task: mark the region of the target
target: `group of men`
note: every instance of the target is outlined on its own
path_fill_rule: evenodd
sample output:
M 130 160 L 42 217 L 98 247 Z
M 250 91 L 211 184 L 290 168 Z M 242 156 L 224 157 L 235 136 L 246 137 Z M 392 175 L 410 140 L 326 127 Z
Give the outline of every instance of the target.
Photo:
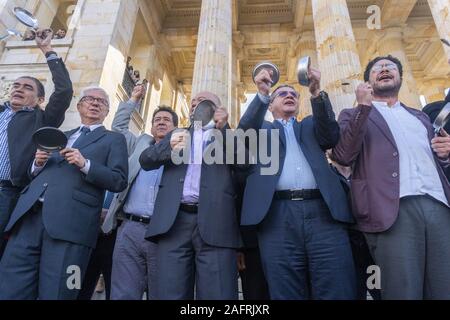
M 13 82 L 10 101 L 0 107 L 0 232 L 7 234 L 7 244 L 0 262 L 0 299 L 73 299 L 92 295 L 85 278 L 97 279 L 100 268 L 94 266 L 103 237 L 112 234 L 110 273 L 106 280 L 110 287 L 109 297 L 116 300 L 140 300 L 145 295 L 152 300 L 238 299 L 238 277 L 240 272 L 245 295 L 247 299 L 304 300 L 308 299 L 349 300 L 360 298 L 356 288 L 364 279 L 357 275 L 358 265 L 348 231 L 362 232 L 373 260 L 380 270 L 382 299 L 450 299 L 450 185 L 445 174 L 450 165 L 450 137 L 444 129 L 436 135 L 428 116 L 401 103 L 398 99 L 403 73 L 401 62 L 392 56 L 377 57 L 367 65 L 363 83 L 356 89 L 357 107 L 342 111 L 337 122 L 329 96 L 320 87 L 321 73 L 313 67 L 309 72 L 312 115 L 299 122 L 299 93 L 290 85 L 281 85 L 271 92 L 272 73 L 263 69 L 255 78 L 258 93 L 239 122 L 238 129 L 256 132 L 260 149 L 263 145 L 279 168 L 274 174 L 263 174 L 269 164 L 259 155 L 251 157 L 248 144 L 244 150 L 230 147 L 228 113 L 215 93 L 201 91 L 191 100 L 191 114 L 206 99 L 215 106 L 213 128 L 195 125 L 183 130 L 178 129 L 178 116 L 171 108 L 160 105 L 153 114 L 151 134 L 134 135 L 129 128 L 130 119 L 145 94 L 144 86 L 136 85 L 129 101 L 120 104 L 110 132 L 102 125 L 110 107 L 108 94 L 97 86 L 81 91 L 77 105 L 82 126 L 66 133 L 68 144 L 62 151 L 52 153 L 37 149 L 32 140 L 33 133 L 43 126 L 61 126 L 73 95 L 70 78 L 63 62 L 51 48 L 51 34 L 41 37 L 38 32 L 37 43 L 47 58 L 55 89 L 44 111 L 39 106 L 46 99 L 42 84 L 36 78 L 22 77 Z M 330 164 L 330 160 L 351 169 L 350 185 Z M 256 160 L 242 163 L 224 161 L 237 158 L 239 151 Z M 220 161 L 209 163 L 204 155 L 212 152 Z M 187 162 L 175 162 L 176 154 L 188 158 Z M 274 122 L 265 121 L 267 110 L 273 114 Z

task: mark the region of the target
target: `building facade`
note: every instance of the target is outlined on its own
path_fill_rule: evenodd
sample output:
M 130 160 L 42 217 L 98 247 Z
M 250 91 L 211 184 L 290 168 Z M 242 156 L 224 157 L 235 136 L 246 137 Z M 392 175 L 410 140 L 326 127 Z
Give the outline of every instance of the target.
M 163 104 L 171 106 L 183 118 L 182 125 L 188 125 L 189 100 L 195 93 L 205 90 L 216 92 L 229 112 L 232 126 L 237 124 L 246 95 L 256 91 L 251 75 L 256 63 L 267 60 L 279 65 L 281 73 L 281 82 L 295 85 L 302 94 L 301 117 L 310 113 L 307 89 L 299 86 L 296 80 L 296 62 L 302 56 L 309 55 L 322 72 L 323 87 L 330 95 L 336 112 L 355 104 L 355 88 L 362 79 L 362 72 L 368 61 L 377 55 L 392 54 L 402 61 L 405 71 L 401 100 L 411 107 L 421 108 L 420 95 L 430 102 L 443 99 L 446 88 L 450 87 L 450 48 L 439 39 L 450 40 L 450 0 L 198 0 L 0 0 L 0 33 L 4 34 L 7 27 L 24 32 L 26 28 L 13 17 L 12 9 L 17 6 L 27 9 L 38 18 L 40 26 L 67 30 L 66 38 L 54 40 L 53 45 L 68 67 L 75 88 L 75 97 L 62 128 L 67 129 L 80 125 L 75 103 L 82 87 L 99 85 L 107 90 L 112 98 L 111 110 L 106 122 L 110 124 L 119 102 L 128 99 L 133 83 L 127 69 L 127 57 L 131 58 L 129 65 L 140 72 L 141 80 L 148 79 L 148 90 L 141 107 L 133 116 L 132 130 L 137 133 L 150 130 L 151 115 L 156 106 Z M 35 76 L 45 83 L 47 91 L 51 92 L 52 86 L 45 60 L 33 41 L 11 38 L 0 44 L 0 99 L 7 99 L 8 89 L 14 79 L 21 75 Z

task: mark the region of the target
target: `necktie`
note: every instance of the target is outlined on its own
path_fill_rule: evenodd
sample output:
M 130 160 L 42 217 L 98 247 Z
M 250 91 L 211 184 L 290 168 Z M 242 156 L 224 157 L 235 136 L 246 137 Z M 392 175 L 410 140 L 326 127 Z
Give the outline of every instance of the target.
M 87 136 L 91 131 L 89 127 L 82 127 L 81 129 L 81 133 L 80 135 L 73 145 L 72 148 L 77 148 L 83 143 Z
M 109 209 L 113 200 L 115 194 L 111 192 L 107 191 L 105 195 L 105 197 L 103 207 L 105 209 Z

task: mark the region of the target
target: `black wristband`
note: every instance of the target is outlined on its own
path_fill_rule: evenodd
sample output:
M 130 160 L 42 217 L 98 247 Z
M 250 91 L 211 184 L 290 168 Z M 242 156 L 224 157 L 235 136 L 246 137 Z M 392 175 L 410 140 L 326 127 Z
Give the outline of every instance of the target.
M 46 53 L 45 52 L 45 57 L 48 58 L 52 55 L 56 55 L 57 57 L 57 53 L 54 51 L 50 51 Z
M 324 101 L 328 98 L 328 94 L 324 91 L 320 91 L 319 95 L 317 97 L 313 97 L 310 99 L 320 101 Z

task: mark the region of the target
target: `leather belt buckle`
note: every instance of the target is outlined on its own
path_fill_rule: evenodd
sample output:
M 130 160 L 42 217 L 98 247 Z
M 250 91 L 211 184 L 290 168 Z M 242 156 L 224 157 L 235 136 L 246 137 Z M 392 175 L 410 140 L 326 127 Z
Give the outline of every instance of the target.
M 303 201 L 305 200 L 304 196 L 302 192 L 298 192 L 298 190 L 290 190 L 291 194 L 291 200 L 294 201 Z

